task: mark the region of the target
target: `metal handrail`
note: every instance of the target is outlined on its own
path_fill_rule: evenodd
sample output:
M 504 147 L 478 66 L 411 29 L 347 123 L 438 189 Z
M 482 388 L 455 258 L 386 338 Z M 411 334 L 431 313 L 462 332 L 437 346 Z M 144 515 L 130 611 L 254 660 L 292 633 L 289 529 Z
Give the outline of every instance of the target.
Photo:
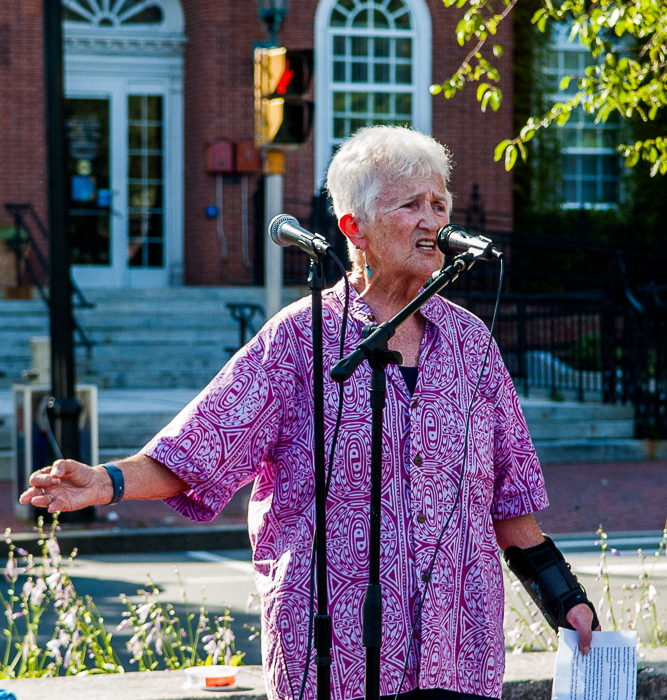
M 7 203 L 4 208 L 14 217 L 15 239 L 15 250 L 17 270 L 17 284 L 20 284 L 21 276 L 21 264 L 23 264 L 33 284 L 38 288 L 38 292 L 50 311 L 51 307 L 49 292 L 42 282 L 43 276 L 50 277 L 50 266 L 39 245 L 35 235 L 26 217 L 31 217 L 33 224 L 39 232 L 44 243 L 48 244 L 50 236 L 47 229 L 39 217 L 32 204 L 28 203 L 19 204 Z M 28 256 L 23 253 L 21 231 L 23 231 L 41 269 L 42 277 L 35 271 Z M 72 313 L 72 321 L 74 329 L 79 335 L 80 343 L 90 350 L 94 346 L 94 342 L 86 334 L 74 315 Z M 72 292 L 79 300 L 78 308 L 94 308 L 94 304 L 87 300 L 75 281 L 71 278 Z

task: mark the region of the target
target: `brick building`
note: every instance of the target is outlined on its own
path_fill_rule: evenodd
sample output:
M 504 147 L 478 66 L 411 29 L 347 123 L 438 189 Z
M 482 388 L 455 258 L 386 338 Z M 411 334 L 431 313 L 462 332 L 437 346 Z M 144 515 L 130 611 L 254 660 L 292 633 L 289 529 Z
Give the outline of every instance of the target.
M 213 175 L 207 169 L 207 148 L 220 141 L 243 142 L 253 140 L 253 45 L 267 38 L 254 2 L 235 0 L 63 0 L 64 15 L 66 112 L 68 140 L 69 224 L 73 244 L 74 276 L 81 286 L 109 288 L 252 283 L 256 264 L 256 192 L 261 191 L 261 170 L 240 175 Z M 455 40 L 456 10 L 444 10 L 441 0 L 293 0 L 280 32 L 280 43 L 292 49 L 315 49 L 315 79 L 311 88 L 315 106 L 315 125 L 306 146 L 286 155 L 285 210 L 307 222 L 334 146 L 358 126 L 369 123 L 409 123 L 450 146 L 455 163 L 451 185 L 456 207 L 464 209 L 474 182 L 478 183 L 488 211 L 512 220 L 512 180 L 500 163 L 493 163 L 493 146 L 512 133 L 511 99 L 496 114 L 481 114 L 472 88 L 450 102 L 428 93 L 430 83 L 449 76 L 465 55 Z M 41 0 L 7 0 L 0 5 L 0 203 L 31 203 L 45 221 L 46 175 Z M 512 28 L 507 22 L 498 38 L 505 49 L 500 65 L 504 95 L 511 95 Z M 0 214 L 0 230 L 13 225 L 4 207 Z M 206 217 L 210 206 L 218 206 L 218 216 Z

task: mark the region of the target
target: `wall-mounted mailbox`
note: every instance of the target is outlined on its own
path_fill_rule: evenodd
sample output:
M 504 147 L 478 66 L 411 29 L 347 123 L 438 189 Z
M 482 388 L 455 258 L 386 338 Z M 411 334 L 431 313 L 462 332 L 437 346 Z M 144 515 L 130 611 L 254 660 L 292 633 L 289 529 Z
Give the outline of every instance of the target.
M 209 173 L 229 173 L 234 172 L 233 145 L 230 141 L 221 140 L 209 146 L 207 153 L 207 168 Z
M 259 154 L 255 146 L 254 141 L 241 141 L 236 144 L 236 154 L 235 171 L 241 173 L 247 173 L 258 172 L 260 168 Z

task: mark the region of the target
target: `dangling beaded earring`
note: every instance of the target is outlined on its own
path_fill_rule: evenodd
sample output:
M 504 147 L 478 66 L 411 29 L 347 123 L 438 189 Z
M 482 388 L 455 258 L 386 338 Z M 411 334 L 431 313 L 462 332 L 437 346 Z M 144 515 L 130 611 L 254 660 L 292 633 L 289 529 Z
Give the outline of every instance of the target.
M 365 264 L 365 269 L 367 274 L 369 278 L 370 279 L 372 275 L 371 270 L 368 264 L 367 259 L 367 255 L 365 250 L 362 250 L 363 255 Z M 360 249 L 360 248 L 359 244 L 358 246 L 357 244 L 356 249 Z

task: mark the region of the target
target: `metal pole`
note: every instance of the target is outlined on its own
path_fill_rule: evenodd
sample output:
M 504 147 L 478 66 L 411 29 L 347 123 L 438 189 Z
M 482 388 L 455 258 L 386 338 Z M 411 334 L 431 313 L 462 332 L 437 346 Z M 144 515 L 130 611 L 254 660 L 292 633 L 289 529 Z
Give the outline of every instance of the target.
M 317 700 L 331 700 L 331 672 L 332 621 L 328 611 L 328 590 L 326 520 L 326 476 L 324 430 L 323 348 L 322 325 L 322 290 L 324 286 L 323 264 L 321 259 L 311 258 L 310 270 L 308 282 L 312 298 L 313 391 L 314 437 L 314 463 L 316 499 L 315 503 L 316 519 L 316 547 L 317 613 L 315 617 L 314 635 L 317 675 L 316 682 Z
M 56 0 L 43 0 L 47 163 L 50 246 L 49 292 L 51 351 L 52 395 L 48 403 L 48 414 L 56 441 L 63 456 L 70 459 L 80 459 L 78 418 L 81 412 L 81 406 L 75 394 L 75 371 L 72 305 L 72 289 L 70 273 L 70 250 L 66 227 L 66 200 L 65 139 L 63 119 L 63 70 L 61 2 Z M 94 509 L 86 509 L 75 520 L 89 519 Z
M 267 320 L 276 314 L 282 308 L 283 284 L 283 247 L 266 243 L 264 250 L 265 314 Z M 277 151 L 268 151 L 265 156 L 264 168 L 265 172 L 265 230 L 268 231 L 271 220 L 283 211 L 283 195 L 284 153 Z

